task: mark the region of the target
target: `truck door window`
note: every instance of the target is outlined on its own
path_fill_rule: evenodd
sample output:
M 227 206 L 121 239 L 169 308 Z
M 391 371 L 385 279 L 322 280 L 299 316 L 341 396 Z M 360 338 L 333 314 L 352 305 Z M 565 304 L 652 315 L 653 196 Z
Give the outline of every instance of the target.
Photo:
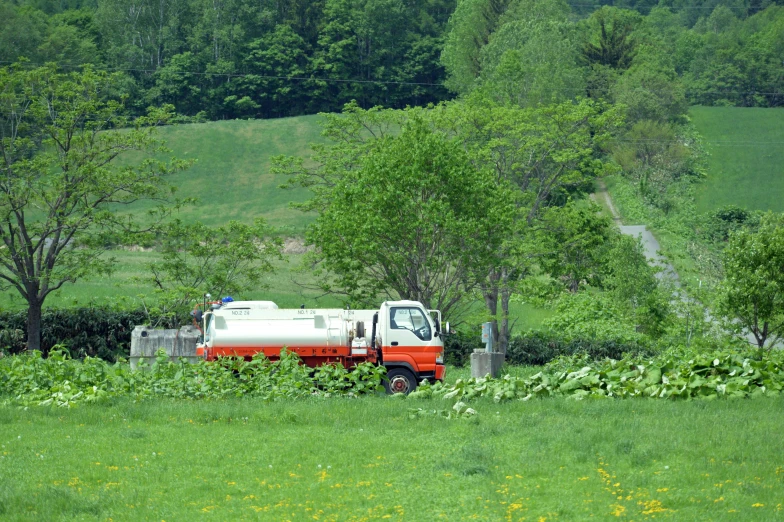
M 424 341 L 428 341 L 432 339 L 432 334 L 430 324 L 421 310 L 417 308 L 401 307 L 393 307 L 390 311 L 390 327 L 393 329 L 399 329 L 410 330 L 420 339 Z

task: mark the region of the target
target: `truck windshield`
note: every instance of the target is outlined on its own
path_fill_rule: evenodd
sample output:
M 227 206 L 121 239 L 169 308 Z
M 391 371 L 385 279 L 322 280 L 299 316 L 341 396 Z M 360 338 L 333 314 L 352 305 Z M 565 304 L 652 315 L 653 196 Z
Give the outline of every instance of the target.
M 427 341 L 432 339 L 432 333 L 430 324 L 425 315 L 420 309 L 411 307 L 393 307 L 390 311 L 390 327 L 393 329 L 403 329 L 412 331 L 420 340 Z

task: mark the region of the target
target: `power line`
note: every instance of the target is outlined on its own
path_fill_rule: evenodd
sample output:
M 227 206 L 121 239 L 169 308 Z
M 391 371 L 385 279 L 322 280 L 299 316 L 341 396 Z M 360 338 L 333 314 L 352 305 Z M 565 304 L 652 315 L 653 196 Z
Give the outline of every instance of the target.
M 717 141 L 702 140 L 698 142 L 701 145 L 709 145 L 722 147 L 727 146 L 731 147 L 736 146 L 770 146 L 768 145 L 784 146 L 784 142 L 743 141 L 727 141 L 729 140 Z M 662 144 L 679 144 L 686 145 L 685 141 L 681 140 L 667 140 L 645 139 L 608 139 L 607 142 L 618 143 L 639 143 Z
M 573 4 L 567 3 L 566 5 L 573 7 L 591 7 L 595 8 L 608 7 L 615 7 L 635 11 L 638 9 L 645 9 L 652 10 L 655 8 L 663 8 L 674 12 L 678 12 L 684 10 L 715 10 L 719 5 L 713 6 L 662 6 L 656 5 L 648 7 L 631 8 L 624 6 L 615 6 L 612 4 Z M 755 7 L 749 6 L 733 6 L 723 5 L 721 6 L 729 9 L 752 10 L 764 10 L 771 6 L 759 6 Z
M 301 82 L 306 81 L 322 82 L 394 85 L 421 86 L 446 87 L 445 83 L 395 81 L 387 80 L 330 78 L 300 76 L 268 75 L 249 73 L 218 73 L 184 70 L 166 70 L 167 74 L 200 76 L 205 77 L 244 78 L 254 78 Z M 131 68 L 97 66 L 88 63 L 48 62 L 57 65 L 58 67 L 76 69 L 86 66 L 94 66 L 98 70 L 109 72 L 136 72 L 148 74 L 153 74 L 163 69 Z M 749 95 L 784 96 L 784 87 L 781 91 L 737 91 L 727 90 L 705 91 L 685 89 L 684 93 L 688 95 Z M 561 91 L 582 93 L 591 92 L 609 93 L 613 88 L 606 87 L 604 88 L 563 88 Z M 642 90 L 658 95 L 669 94 L 673 91 L 663 91 L 640 88 L 636 90 Z M 28 67 L 39 67 L 47 65 L 43 63 L 25 62 L 21 65 Z M 13 61 L 0 60 L 0 64 L 13 64 Z
M 417 86 L 436 86 L 443 87 L 444 83 L 413 82 L 380 80 L 327 78 L 298 76 L 270 75 L 266 75 L 250 73 L 215 73 L 199 71 L 167 70 L 167 74 L 172 74 L 202 76 L 232 78 L 245 78 L 249 77 L 265 79 L 273 79 L 295 81 L 307 81 L 345 83 L 374 84 L 406 85 Z M 127 72 L 154 73 L 161 69 L 126 68 L 95 66 L 96 69 L 108 72 Z M 55 64 L 59 67 L 75 69 L 86 66 L 94 66 L 94 64 L 85 63 L 79 64 L 73 64 L 62 62 L 46 62 Z M 40 67 L 47 64 L 29 62 L 25 62 L 22 66 L 27 66 Z M 0 61 L 0 63 L 11 64 L 16 62 L 8 61 Z

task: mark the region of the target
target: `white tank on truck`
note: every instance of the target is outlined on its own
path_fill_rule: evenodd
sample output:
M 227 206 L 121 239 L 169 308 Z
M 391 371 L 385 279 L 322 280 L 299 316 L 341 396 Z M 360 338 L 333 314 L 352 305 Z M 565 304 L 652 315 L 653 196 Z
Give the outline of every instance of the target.
M 365 325 L 370 325 L 375 311 L 362 310 L 322 309 L 279 309 L 273 302 L 235 301 L 226 304 L 208 314 L 203 344 L 208 348 L 240 348 L 279 349 L 286 347 L 308 348 L 349 346 L 356 338 L 361 339 L 365 337 Z

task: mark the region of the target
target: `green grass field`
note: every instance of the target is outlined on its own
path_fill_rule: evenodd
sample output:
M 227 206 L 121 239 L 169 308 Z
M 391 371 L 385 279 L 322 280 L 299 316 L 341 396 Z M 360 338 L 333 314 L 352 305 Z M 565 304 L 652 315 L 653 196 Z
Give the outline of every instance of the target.
M 303 190 L 282 190 L 277 188 L 286 178 L 269 173 L 271 157 L 279 154 L 305 156 L 309 154 L 310 144 L 322 141 L 318 115 L 268 120 L 236 120 L 172 126 L 161 128 L 160 135 L 172 153 L 166 156 L 198 160 L 194 166 L 171 177 L 170 181 L 179 188 L 175 197 L 198 197 L 198 204 L 180 211 L 180 217 L 186 220 L 198 220 L 210 225 L 221 225 L 232 219 L 248 222 L 261 215 L 272 225 L 279 228 L 284 235 L 300 234 L 312 218 L 289 207 L 289 202 L 306 200 L 307 192 Z M 135 211 L 140 212 L 152 205 L 136 205 Z
M 408 418 L 408 407 L 448 408 L 451 403 L 435 401 L 402 401 L 379 396 L 357 399 L 323 399 L 266 404 L 245 400 L 205 402 L 164 401 L 135 404 L 125 400 L 67 410 L 0 406 L 0 518 L 4 520 L 406 520 L 648 520 L 781 520 L 784 516 L 784 420 L 782 399 L 699 402 L 640 400 L 573 401 L 553 399 L 497 404 L 485 400 L 472 404 L 480 413 L 471 419 Z
M 134 279 L 148 275 L 147 264 L 159 258 L 159 254 L 154 251 L 135 251 L 120 250 L 109 253 L 117 260 L 115 272 L 110 276 L 98 276 L 70 285 L 66 285 L 47 299 L 46 307 L 99 305 L 121 301 L 140 304 L 143 300 L 154 301 L 155 295 L 154 288 L 150 285 L 139 283 Z M 287 254 L 282 261 L 274 261 L 276 272 L 265 276 L 263 282 L 268 288 L 249 291 L 241 298 L 274 301 L 281 307 L 297 308 L 304 303 L 312 307 L 340 307 L 341 303 L 337 296 L 322 296 L 322 293 L 310 289 L 306 286 L 315 282 L 314 278 L 305 271 L 298 270 L 302 256 L 298 254 Z M 8 308 L 22 308 L 26 306 L 24 301 L 19 294 L 9 291 L 3 305 Z
M 778 109 L 720 107 L 692 107 L 689 113 L 696 128 L 705 139 L 706 148 L 710 155 L 708 159 L 708 178 L 697 190 L 697 204 L 699 212 L 709 211 L 728 204 L 734 204 L 748 209 L 784 211 L 784 111 Z

